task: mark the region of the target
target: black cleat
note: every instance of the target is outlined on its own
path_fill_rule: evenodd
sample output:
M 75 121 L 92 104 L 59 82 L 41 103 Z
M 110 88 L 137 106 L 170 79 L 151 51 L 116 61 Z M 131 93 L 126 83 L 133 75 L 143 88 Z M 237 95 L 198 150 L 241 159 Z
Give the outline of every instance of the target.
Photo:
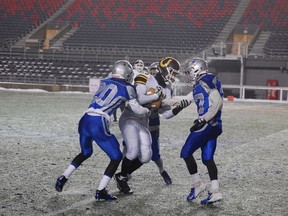
M 115 173 L 115 181 L 116 179 L 118 189 L 122 192 L 126 194 L 132 194 L 133 192 L 130 188 L 127 182 L 128 182 L 128 177 L 124 177 L 119 174 L 121 173 L 117 173 L 116 175 Z
M 105 188 L 101 190 L 96 190 L 96 194 L 95 197 L 96 201 L 110 201 L 117 200 L 117 197 L 116 196 L 112 196 L 109 194 L 108 193 L 106 189 Z
M 55 189 L 59 192 L 61 192 L 64 186 L 68 179 L 63 175 L 61 176 L 57 179 L 55 186 Z
M 166 184 L 168 185 L 172 184 L 172 180 L 168 173 L 164 170 L 161 174 L 161 175 L 163 178 Z

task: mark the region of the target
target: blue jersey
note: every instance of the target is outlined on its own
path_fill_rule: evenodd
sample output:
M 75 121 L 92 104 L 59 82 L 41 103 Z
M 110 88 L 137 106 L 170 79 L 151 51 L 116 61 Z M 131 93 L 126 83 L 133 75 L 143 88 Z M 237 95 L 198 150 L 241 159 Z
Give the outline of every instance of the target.
M 112 115 L 115 111 L 118 108 L 128 100 L 136 98 L 136 90 L 134 86 L 121 79 L 113 78 L 109 78 L 107 79 L 101 80 L 100 86 L 98 90 L 95 94 L 89 108 L 93 108 L 101 111 L 108 114 L 108 115 Z
M 222 132 L 222 120 L 221 118 L 223 99 L 224 94 L 221 85 L 221 83 L 215 75 L 210 73 L 202 75 L 197 81 L 193 89 L 193 96 L 195 103 L 197 106 L 197 110 L 199 117 L 204 119 L 209 123 L 204 125 L 201 129 L 191 132 L 186 140 L 184 145 L 181 150 L 180 154 L 181 158 L 187 158 L 191 156 L 197 149 L 201 148 L 202 152 L 201 156 L 203 163 L 206 161 L 213 160 L 214 153 L 217 145 L 217 138 Z
M 90 156 L 93 152 L 92 140 L 94 140 L 100 147 L 110 158 L 112 160 L 121 160 L 123 156 L 119 146 L 119 142 L 114 135 L 110 133 L 109 124 L 110 126 L 110 120 L 109 116 L 113 114 L 118 107 L 127 101 L 131 99 L 136 99 L 136 88 L 122 79 L 114 78 L 109 78 L 107 79 L 101 80 L 100 86 L 98 90 L 95 94 L 91 103 L 87 111 L 82 117 L 79 122 L 78 131 L 80 135 L 80 139 L 81 153 L 86 156 Z
M 209 95 L 211 91 L 217 89 L 222 99 L 224 95 L 221 83 L 217 77 L 214 74 L 210 73 L 206 73 L 208 74 L 203 75 L 196 83 L 193 89 L 193 96 L 195 103 L 197 106 L 197 111 L 200 118 L 206 114 L 211 106 L 209 98 Z M 221 124 L 222 121 L 221 116 L 221 108 L 216 114 L 210 121 L 213 122 L 213 121 Z

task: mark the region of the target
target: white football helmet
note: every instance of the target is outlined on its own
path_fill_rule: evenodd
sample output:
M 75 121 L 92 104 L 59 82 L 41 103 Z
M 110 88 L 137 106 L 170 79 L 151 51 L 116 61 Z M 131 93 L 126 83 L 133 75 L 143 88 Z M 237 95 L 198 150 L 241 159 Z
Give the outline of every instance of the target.
M 169 81 L 172 85 L 177 85 L 177 84 L 179 81 L 180 80 L 175 77 L 180 74 L 180 63 L 175 59 L 171 57 L 165 57 L 159 61 L 159 68 L 158 66 L 159 71 L 165 80 Z
M 135 68 L 138 72 L 142 72 L 144 69 L 144 62 L 141 60 L 136 60 L 134 63 L 134 70 Z
M 128 61 L 124 60 L 119 60 L 115 62 L 112 69 L 112 77 L 117 78 L 124 79 L 126 82 L 131 83 L 132 83 L 133 79 L 133 68 L 131 64 Z
M 143 73 L 147 75 L 149 74 L 149 70 L 148 67 L 144 66 L 144 68 L 142 72 Z
M 184 73 L 190 77 L 191 77 L 192 84 L 194 85 L 198 78 L 203 74 L 208 73 L 208 64 L 204 59 L 200 58 L 194 58 L 190 60 L 186 63 Z
M 149 67 L 149 73 L 153 76 L 154 76 L 159 72 L 158 65 L 159 67 L 159 62 L 156 62 L 152 63 Z

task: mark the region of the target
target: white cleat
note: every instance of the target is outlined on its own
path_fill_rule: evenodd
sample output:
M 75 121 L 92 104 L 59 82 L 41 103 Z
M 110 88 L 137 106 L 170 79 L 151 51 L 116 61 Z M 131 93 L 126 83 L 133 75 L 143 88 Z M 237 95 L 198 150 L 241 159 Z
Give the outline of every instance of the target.
M 201 204 L 210 204 L 214 203 L 219 202 L 221 201 L 223 197 L 222 198 L 222 193 L 219 191 L 210 193 L 208 193 L 208 197 L 205 199 L 201 200 Z
M 187 197 L 187 201 L 191 201 L 195 200 L 198 196 L 200 194 L 204 191 L 205 191 L 206 187 L 202 182 L 200 185 L 201 186 L 191 188 L 191 190 L 188 196 Z

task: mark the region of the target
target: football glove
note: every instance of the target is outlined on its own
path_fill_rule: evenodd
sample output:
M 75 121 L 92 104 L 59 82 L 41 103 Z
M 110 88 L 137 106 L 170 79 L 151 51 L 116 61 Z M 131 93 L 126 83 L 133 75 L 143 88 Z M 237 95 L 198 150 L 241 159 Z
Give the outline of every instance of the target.
M 159 99 L 162 100 L 166 97 L 165 96 L 162 91 L 162 87 L 161 86 L 157 86 L 155 89 L 155 94 L 157 94 Z
M 172 112 L 175 117 L 183 108 L 179 106 L 176 106 L 176 107 L 172 109 Z
M 207 122 L 203 119 L 197 119 L 195 120 L 194 121 L 194 125 L 190 128 L 190 132 L 193 132 L 198 130 L 202 128 L 206 123 Z
M 184 99 L 180 101 L 180 105 L 177 106 L 173 109 L 172 110 L 173 115 L 175 116 L 184 108 L 190 105 L 189 101 Z
M 190 105 L 189 101 L 185 99 L 184 99 L 180 101 L 180 105 L 179 105 L 182 109 L 185 108 Z

